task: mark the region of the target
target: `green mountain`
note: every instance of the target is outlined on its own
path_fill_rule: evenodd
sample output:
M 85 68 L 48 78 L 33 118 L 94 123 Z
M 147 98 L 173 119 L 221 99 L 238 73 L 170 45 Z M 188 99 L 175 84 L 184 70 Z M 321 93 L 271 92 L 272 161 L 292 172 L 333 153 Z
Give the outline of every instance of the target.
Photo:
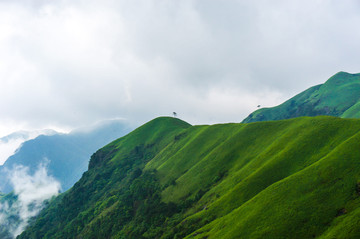
M 360 74 L 351 74 L 344 72 L 339 72 L 330 78 L 326 83 L 312 87 L 297 95 L 280 105 L 272 108 L 263 108 L 256 111 L 243 120 L 243 123 L 247 123 L 261 121 L 265 121 L 287 119 L 303 116 L 313 116 L 324 115 L 335 116 L 345 118 L 360 118 Z
M 91 158 L 88 170 L 72 188 L 55 199 L 18 238 L 196 238 L 360 238 L 360 119 L 344 119 L 326 116 L 320 116 L 244 124 L 228 124 L 192 126 L 176 118 L 157 118 L 96 152 Z

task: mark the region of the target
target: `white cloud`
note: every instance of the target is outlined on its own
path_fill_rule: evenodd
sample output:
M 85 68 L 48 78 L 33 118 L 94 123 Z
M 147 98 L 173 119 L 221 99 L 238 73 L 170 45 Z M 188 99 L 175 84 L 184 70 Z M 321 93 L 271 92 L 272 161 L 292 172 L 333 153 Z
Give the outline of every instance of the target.
M 264 100 L 276 95 L 276 99 L 258 103 L 265 105 L 276 104 L 313 85 L 321 83 L 339 70 L 354 72 L 359 71 L 358 66 L 360 31 L 354 27 L 360 24 L 359 5 L 357 1 L 291 1 L 250 1 L 231 0 L 224 2 L 213 0 L 206 1 L 196 0 L 174 1 L 153 0 L 117 1 L 112 0 L 96 1 L 24 1 L 0 1 L 0 49 L 2 53 L 0 57 L 0 115 L 2 128 L 11 124 L 24 124 L 30 128 L 48 125 L 75 127 L 104 118 L 120 117 L 139 122 L 176 111 L 191 123 L 201 123 L 235 121 L 239 122 L 251 112 L 253 102 L 261 95 Z
M 48 200 L 54 196 L 58 195 L 61 188 L 60 183 L 47 174 L 46 161 L 45 164 L 40 164 L 36 172 L 32 176 L 29 172 L 29 168 L 19 165 L 9 172 L 9 177 L 14 189 L 15 200 L 10 202 L 6 201 L 0 204 L 0 226 L 7 228 L 8 232 L 15 237 L 21 233 L 26 227 L 28 225 L 29 219 L 37 215 L 44 206 L 44 201 Z
M 3 165 L 6 160 L 12 155 L 15 153 L 15 152 L 25 140 L 25 139 L 21 138 L 23 139 L 16 139 L 5 142 L 0 141 L 0 165 Z

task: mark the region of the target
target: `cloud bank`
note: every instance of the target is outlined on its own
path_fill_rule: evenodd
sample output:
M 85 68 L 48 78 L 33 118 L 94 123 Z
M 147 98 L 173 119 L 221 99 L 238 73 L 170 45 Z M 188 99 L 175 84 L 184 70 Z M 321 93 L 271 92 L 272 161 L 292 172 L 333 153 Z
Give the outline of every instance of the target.
M 259 105 L 272 106 L 313 85 L 321 83 L 339 70 L 359 72 L 358 63 L 360 32 L 356 27 L 360 23 L 359 2 L 355 0 L 335 1 L 286 1 L 282 0 L 268 1 L 242 1 L 238 0 L 216 1 L 187 0 L 183 1 L 143 0 L 127 1 L 123 0 L 27 1 L 15 1 L 5 0 L 0 2 L 0 49 L 2 53 L 0 57 L 0 124 L 9 128 L 19 125 L 26 127 L 77 127 L 100 119 L 120 117 L 143 122 L 159 115 L 169 115 L 175 110 L 181 118 L 193 123 L 207 123 L 235 121 L 239 122 Z
M 40 164 L 37 170 L 33 175 L 29 174 L 29 168 L 19 165 L 9 172 L 9 177 L 14 188 L 13 195 L 6 199 L 2 199 L 0 203 L 0 232 L 7 230 L 7 233 L 14 238 L 24 230 L 28 224 L 30 219 L 37 215 L 44 206 L 44 202 L 59 194 L 61 188 L 60 183 L 47 174 L 46 162 L 45 164 Z

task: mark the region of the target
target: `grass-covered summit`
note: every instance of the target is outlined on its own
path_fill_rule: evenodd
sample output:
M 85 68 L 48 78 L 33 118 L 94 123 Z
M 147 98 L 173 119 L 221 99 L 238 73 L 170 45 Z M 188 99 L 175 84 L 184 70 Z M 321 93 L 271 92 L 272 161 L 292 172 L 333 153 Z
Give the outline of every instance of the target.
M 351 74 L 344 72 L 339 72 L 333 76 L 323 84 L 311 87 L 278 106 L 270 108 L 262 108 L 250 114 L 247 118 L 243 120 L 243 123 L 247 123 L 251 122 L 276 120 L 293 118 L 303 116 L 309 116 L 326 115 L 347 118 L 360 118 L 360 74 Z
M 88 170 L 74 187 L 51 202 L 48 206 L 19 238 L 206 238 L 360 238 L 360 120 L 322 116 L 318 117 L 303 117 L 295 119 L 244 124 L 227 124 L 192 126 L 176 118 L 157 118 L 101 149 L 92 156 Z

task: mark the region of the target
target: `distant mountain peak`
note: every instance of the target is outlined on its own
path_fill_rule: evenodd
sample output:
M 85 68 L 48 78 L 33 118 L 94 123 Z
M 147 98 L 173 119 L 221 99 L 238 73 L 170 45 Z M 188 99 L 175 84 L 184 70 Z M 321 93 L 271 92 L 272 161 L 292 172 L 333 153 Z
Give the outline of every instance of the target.
M 293 118 L 303 116 L 309 116 L 326 115 L 347 118 L 360 118 L 360 73 L 353 74 L 341 71 L 332 76 L 324 83 L 310 88 L 302 92 L 281 104 L 277 106 L 269 108 L 263 108 L 251 113 L 248 117 L 243 120 L 243 123 L 247 123 L 259 121 L 268 121 Z
M 86 128 L 86 130 L 75 130 L 67 134 L 61 134 L 49 129 L 31 132 L 22 131 L 7 137 L 8 145 L 12 142 L 13 147 L 10 155 L 4 159 L 7 161 L 0 167 L 0 190 L 6 193 L 14 189 L 7 179 L 8 172 L 20 165 L 28 167 L 31 174 L 34 174 L 39 164 L 43 163 L 45 157 L 48 161 L 48 166 L 49 174 L 61 183 L 62 189 L 66 190 L 74 184 L 81 176 L 83 172 L 87 169 L 90 156 L 97 150 L 114 140 L 126 134 L 132 130 L 126 121 L 118 120 L 113 120 L 103 124 L 99 124 Z M 0 154 L 1 152 L 1 138 L 0 140 Z M 15 142 L 12 138 L 16 138 Z
M 40 135 L 54 135 L 58 133 L 54 130 L 50 129 L 42 129 L 44 130 L 24 131 L 26 130 L 17 131 L 1 138 L 0 139 L 0 165 L 4 164 L 4 162 L 18 150 L 24 142 L 35 138 L 39 136 Z

